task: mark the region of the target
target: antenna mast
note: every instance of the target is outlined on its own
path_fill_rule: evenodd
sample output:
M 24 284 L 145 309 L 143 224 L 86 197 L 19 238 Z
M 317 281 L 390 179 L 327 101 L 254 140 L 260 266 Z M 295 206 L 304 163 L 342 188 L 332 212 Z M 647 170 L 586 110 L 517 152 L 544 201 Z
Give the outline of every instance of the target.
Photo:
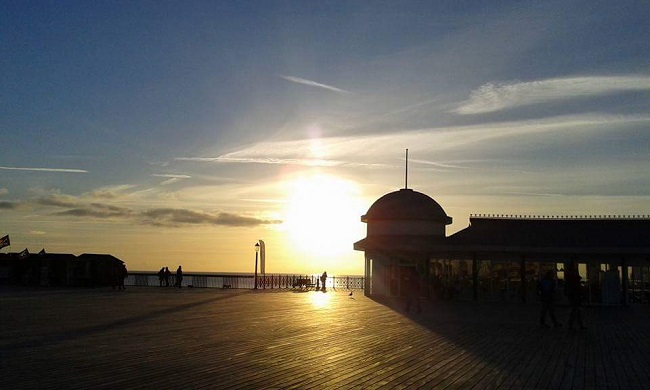
M 405 171 L 405 189 L 408 189 L 408 147 L 406 150 Z

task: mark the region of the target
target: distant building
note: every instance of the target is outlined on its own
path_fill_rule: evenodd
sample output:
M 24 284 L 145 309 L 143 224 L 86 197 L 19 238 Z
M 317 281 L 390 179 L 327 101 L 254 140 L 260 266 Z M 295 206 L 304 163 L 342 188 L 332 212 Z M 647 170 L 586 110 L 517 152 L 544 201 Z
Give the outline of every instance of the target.
M 0 284 L 32 286 L 75 287 L 98 287 L 111 285 L 111 271 L 125 262 L 113 256 L 105 254 L 84 254 L 77 256 L 72 254 L 48 253 L 43 251 L 39 254 L 32 254 L 22 255 L 18 253 L 6 253 L 0 254 Z
M 583 292 L 588 302 L 600 304 L 650 301 L 650 220 L 647 216 L 627 217 L 601 216 L 581 217 L 491 216 L 471 216 L 469 227 L 447 237 L 445 230 L 452 220 L 438 203 L 426 195 L 407 188 L 381 196 L 360 219 L 367 224 L 367 237 L 354 244 L 354 250 L 365 251 L 365 294 L 371 296 L 403 296 L 416 284 L 421 294 L 436 299 L 459 299 L 479 301 L 536 301 L 536 281 L 549 269 L 556 270 L 561 293 L 564 279 L 564 267 L 577 263 L 584 283 Z

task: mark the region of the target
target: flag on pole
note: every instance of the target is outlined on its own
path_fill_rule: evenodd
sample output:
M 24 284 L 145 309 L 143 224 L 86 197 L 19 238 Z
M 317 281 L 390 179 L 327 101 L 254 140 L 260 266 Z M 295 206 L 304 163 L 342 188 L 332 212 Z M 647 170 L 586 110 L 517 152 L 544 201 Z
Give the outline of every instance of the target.
M 258 240 L 258 241 L 260 245 L 260 263 L 261 267 L 260 267 L 262 276 L 263 275 L 265 275 L 265 244 L 263 240 Z
M 26 248 L 21 252 L 20 252 L 18 256 L 22 259 L 27 257 L 29 256 L 29 252 L 27 248 Z
M 7 246 L 10 246 L 10 242 L 9 235 L 3 236 L 5 237 L 0 238 L 0 249 Z

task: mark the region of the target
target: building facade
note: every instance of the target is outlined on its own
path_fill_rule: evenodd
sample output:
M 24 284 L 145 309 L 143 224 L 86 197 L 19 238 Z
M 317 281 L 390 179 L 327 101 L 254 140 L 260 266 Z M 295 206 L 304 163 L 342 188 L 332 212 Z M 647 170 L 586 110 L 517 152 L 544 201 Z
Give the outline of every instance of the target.
M 467 228 L 447 237 L 446 228 L 452 220 L 438 203 L 427 195 L 406 188 L 381 196 L 361 219 L 367 226 L 367 237 L 354 244 L 354 248 L 365 253 L 366 296 L 406 296 L 414 290 L 420 295 L 435 299 L 454 299 L 480 301 L 510 301 L 533 302 L 537 300 L 536 283 L 546 271 L 552 270 L 556 273 L 560 295 L 563 289 L 565 267 L 576 267 L 582 278 L 582 291 L 586 301 L 595 304 L 626 304 L 632 302 L 650 303 L 650 218 L 643 216 L 620 217 L 614 216 L 564 217 L 485 215 L 473 215 Z

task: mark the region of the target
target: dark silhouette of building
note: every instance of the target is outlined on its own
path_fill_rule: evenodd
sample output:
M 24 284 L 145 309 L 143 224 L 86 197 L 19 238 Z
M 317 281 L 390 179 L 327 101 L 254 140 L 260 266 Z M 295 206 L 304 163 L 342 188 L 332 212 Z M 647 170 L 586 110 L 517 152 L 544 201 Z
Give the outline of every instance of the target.
M 123 261 L 111 255 L 105 254 L 84 254 L 77 256 L 72 254 L 52 253 L 47 253 L 43 251 L 39 254 L 30 254 L 22 257 L 19 253 L 8 253 L 0 254 L 0 284 L 6 284 L 40 286 L 94 287 L 107 286 L 111 285 L 110 272 L 116 265 L 122 265 Z
M 563 280 L 563 263 L 576 262 L 586 277 L 583 287 L 585 298 L 592 303 L 626 303 L 630 301 L 649 301 L 650 275 L 650 219 L 646 216 L 626 217 L 604 216 L 576 217 L 511 216 L 497 215 L 471 215 L 469 227 L 447 237 L 445 230 L 452 220 L 438 203 L 426 195 L 407 188 L 387 194 L 378 199 L 360 219 L 367 224 L 367 237 L 354 244 L 354 250 L 365 251 L 365 294 L 372 296 L 404 296 L 408 290 L 405 282 L 413 270 L 425 281 L 426 295 L 443 299 L 527 301 L 535 298 L 536 283 L 547 270 L 557 270 L 561 289 Z

